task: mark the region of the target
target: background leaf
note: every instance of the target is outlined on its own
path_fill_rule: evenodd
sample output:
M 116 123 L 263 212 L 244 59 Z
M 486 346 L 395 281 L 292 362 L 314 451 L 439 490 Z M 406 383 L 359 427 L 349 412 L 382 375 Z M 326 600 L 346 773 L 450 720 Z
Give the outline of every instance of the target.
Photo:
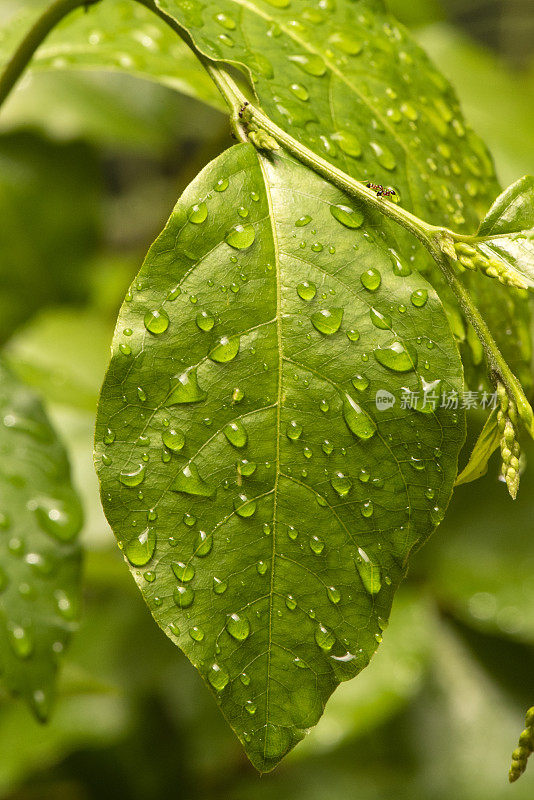
M 76 540 L 82 519 L 79 501 L 69 481 L 69 469 L 65 452 L 34 394 L 17 382 L 4 366 L 0 365 L 0 407 L 2 422 L 0 429 L 1 466 L 0 471 L 1 498 L 0 513 L 0 656 L 2 684 L 11 692 L 22 695 L 40 720 L 48 717 L 53 691 L 57 660 L 67 641 L 76 619 L 79 602 L 80 552 Z
M 118 321 L 111 365 L 102 391 L 96 431 L 96 459 L 106 514 L 155 619 L 204 675 L 257 768 L 270 770 L 319 718 L 334 686 L 362 670 L 381 639 L 394 595 L 412 549 L 419 547 L 442 517 L 451 491 L 463 435 L 463 415 L 440 409 L 432 414 L 401 407 L 401 392 L 432 385 L 439 392 L 462 387 L 461 364 L 439 300 L 426 282 L 384 244 L 372 218 L 333 187 L 287 157 L 261 158 L 251 145 L 237 145 L 208 166 L 186 192 L 128 294 Z M 384 410 L 374 402 L 384 391 L 391 402 Z

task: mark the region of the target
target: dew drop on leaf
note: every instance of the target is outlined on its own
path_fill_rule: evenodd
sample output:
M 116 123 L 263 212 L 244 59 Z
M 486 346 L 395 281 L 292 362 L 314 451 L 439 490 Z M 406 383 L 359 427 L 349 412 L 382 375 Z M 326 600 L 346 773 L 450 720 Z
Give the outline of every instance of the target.
M 325 652 L 329 652 L 332 648 L 335 642 L 335 637 L 331 630 L 324 626 L 325 625 L 320 624 L 315 631 L 315 640 L 319 647 Z
M 208 672 L 208 680 L 211 685 L 217 692 L 221 692 L 225 688 L 228 683 L 229 679 L 228 673 L 221 667 L 215 663 L 211 665 L 211 666 Z
M 311 321 L 314 327 L 321 333 L 327 335 L 331 335 L 337 332 L 341 326 L 343 314 L 343 309 L 338 307 L 334 307 L 329 309 L 321 309 L 320 311 L 314 312 L 311 316 Z
M 188 217 L 189 221 L 195 224 L 201 224 L 206 220 L 208 215 L 208 211 L 207 206 L 205 202 L 201 202 L 191 206 L 188 212 Z
M 288 423 L 286 430 L 286 434 L 289 439 L 293 441 L 297 440 L 301 437 L 303 430 L 302 425 L 295 420 L 293 420 Z
M 214 576 L 212 586 L 214 593 L 219 595 L 224 593 L 227 590 L 228 586 L 227 582 Z
M 245 494 L 241 494 L 234 499 L 234 509 L 237 515 L 244 518 L 247 518 L 251 516 L 255 513 L 257 507 L 257 503 L 255 499 L 249 499 Z
M 416 307 L 423 307 L 426 303 L 428 299 L 428 290 L 415 290 L 411 296 L 411 300 L 412 304 Z
M 150 310 L 145 313 L 144 320 L 145 328 L 151 333 L 155 335 L 159 335 L 165 332 L 169 325 L 169 317 L 167 313 L 164 309 L 160 308 L 161 309 Z
M 243 617 L 236 613 L 232 613 L 227 619 L 226 626 L 228 632 L 236 641 L 243 641 L 248 638 L 250 631 L 250 624 L 247 618 Z
M 170 487 L 171 491 L 180 492 L 194 496 L 211 497 L 215 495 L 215 489 L 200 477 L 198 470 L 195 464 L 191 463 L 182 468 L 178 473 Z
M 147 528 L 136 537 L 132 538 L 126 545 L 124 550 L 126 557 L 131 564 L 136 567 L 140 567 L 145 565 L 152 559 L 156 545 L 156 534 L 153 529 Z
M 382 314 L 377 308 L 371 307 L 369 312 L 371 321 L 375 327 L 380 329 L 385 330 L 391 329 L 392 324 L 392 320 L 389 314 Z
M 336 142 L 344 153 L 354 158 L 359 158 L 362 154 L 362 147 L 357 137 L 349 131 L 343 130 L 339 130 L 331 135 L 331 139 Z
M 239 336 L 227 337 L 224 335 L 210 352 L 208 357 L 213 361 L 219 363 L 226 363 L 234 359 L 238 354 L 240 346 L 240 340 Z
M 366 591 L 373 596 L 379 593 L 381 589 L 381 576 L 379 567 L 372 562 L 367 554 L 362 548 L 358 548 L 358 555 L 355 561 L 356 567 Z
M 326 67 L 325 63 L 321 57 L 314 54 L 310 55 L 306 54 L 297 54 L 288 56 L 288 60 L 296 64 L 304 72 L 315 77 L 322 77 L 326 72 Z
M 194 546 L 194 555 L 201 558 L 207 556 L 211 552 L 213 544 L 213 535 L 207 533 L 203 531 L 199 531 L 196 538 Z
M 297 285 L 297 292 L 299 296 L 302 300 L 309 301 L 315 298 L 317 290 L 315 284 L 307 281 L 303 281 Z
M 344 497 L 348 495 L 353 485 L 351 480 L 341 472 L 337 472 L 330 480 L 332 487 L 340 497 Z
M 376 430 L 376 424 L 371 418 L 350 395 L 345 394 L 343 398 L 343 417 L 347 426 L 352 433 L 362 440 L 368 440 L 373 436 Z
M 183 449 L 185 442 L 185 435 L 181 430 L 173 428 L 167 428 L 162 435 L 162 441 L 165 447 L 166 447 L 173 452 L 179 452 Z
M 200 402 L 206 399 L 207 393 L 199 387 L 196 369 L 190 369 L 178 375 L 173 376 L 170 380 L 170 392 L 164 403 L 165 406 L 171 406 L 176 404 L 193 403 Z
M 359 228 L 363 223 L 364 217 L 361 211 L 353 209 L 344 205 L 331 205 L 330 208 L 331 215 L 344 226 L 348 228 L 355 229 Z
M 390 346 L 376 348 L 373 352 L 376 359 L 381 365 L 395 372 L 406 372 L 415 370 L 418 360 L 417 353 L 414 348 L 409 345 L 405 345 L 398 341 L 394 341 Z
M 191 581 L 194 577 L 195 573 L 195 569 L 191 564 L 187 564 L 183 562 L 172 561 L 171 566 L 172 570 L 177 579 L 183 583 L 187 583 Z
M 146 468 L 145 464 L 139 464 L 138 468 L 131 470 L 125 470 L 120 472 L 119 479 L 124 486 L 132 488 L 141 484 L 144 480 Z
M 236 448 L 243 448 L 247 444 L 248 438 L 247 432 L 242 422 L 238 420 L 227 423 L 223 430 L 226 439 Z
M 360 280 L 364 288 L 371 292 L 377 291 L 381 284 L 381 275 L 379 271 L 374 268 L 370 268 L 361 274 Z
M 199 329 L 205 332 L 211 331 L 215 323 L 214 315 L 207 311 L 203 310 L 197 313 L 196 318 L 196 323 Z
M 180 584 L 175 587 L 173 593 L 173 598 L 176 605 L 181 608 L 186 608 L 191 606 L 194 600 L 195 594 L 194 590 L 189 586 L 185 586 Z
M 246 249 L 252 245 L 255 239 L 255 228 L 249 223 L 245 224 L 237 224 L 225 235 L 225 242 L 235 249 Z

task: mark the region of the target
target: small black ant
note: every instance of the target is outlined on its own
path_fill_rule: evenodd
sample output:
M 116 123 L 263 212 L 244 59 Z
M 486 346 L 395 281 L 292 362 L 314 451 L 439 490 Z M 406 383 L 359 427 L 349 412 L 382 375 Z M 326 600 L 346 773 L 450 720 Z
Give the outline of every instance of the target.
M 239 118 L 243 120 L 244 112 L 247 106 L 249 106 L 249 103 L 250 102 L 246 101 L 245 102 L 241 107 L 238 113 Z
M 385 188 L 381 185 L 370 182 L 366 182 L 366 187 L 371 189 L 376 192 L 377 197 L 390 197 L 397 194 L 394 189 Z

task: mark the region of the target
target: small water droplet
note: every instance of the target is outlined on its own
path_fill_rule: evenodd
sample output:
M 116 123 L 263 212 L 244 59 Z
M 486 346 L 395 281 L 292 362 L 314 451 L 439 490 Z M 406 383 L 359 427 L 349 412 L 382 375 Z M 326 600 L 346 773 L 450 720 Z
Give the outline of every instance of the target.
M 291 595 L 286 596 L 285 604 L 289 611 L 290 610 L 295 610 L 297 606 L 297 602 L 293 596 Z
M 212 587 L 215 594 L 223 594 L 228 589 L 228 584 L 225 580 L 214 577 L 213 580 Z
M 165 447 L 166 447 L 173 452 L 179 452 L 183 449 L 185 442 L 185 435 L 181 430 L 173 428 L 167 428 L 162 435 L 162 441 Z
M 323 60 L 320 56 L 314 54 L 310 55 L 306 54 L 297 54 L 288 56 L 288 60 L 296 64 L 304 72 L 315 77 L 322 77 L 326 72 L 326 66 Z
M 195 573 L 195 569 L 191 564 L 187 564 L 183 562 L 172 561 L 171 566 L 172 570 L 177 579 L 183 583 L 187 583 L 191 581 L 194 577 Z
M 326 588 L 328 598 L 332 603 L 337 604 L 341 601 L 341 592 L 335 587 L 331 586 Z
M 236 514 L 241 517 L 246 518 L 252 516 L 255 512 L 257 507 L 257 503 L 255 499 L 249 499 L 245 494 L 241 494 L 234 499 L 233 503 Z
M 315 284 L 307 281 L 303 281 L 297 285 L 297 293 L 301 299 L 306 301 L 310 301 L 315 298 L 317 290 Z
M 336 142 L 344 153 L 354 158 L 360 158 L 362 154 L 362 147 L 357 137 L 349 131 L 343 130 L 339 130 L 331 135 L 331 139 Z
M 229 423 L 222 429 L 227 440 L 236 448 L 244 448 L 248 441 L 248 437 L 246 429 L 240 420 L 236 420 Z
M 379 567 L 372 562 L 367 554 L 362 548 L 358 548 L 358 555 L 355 562 L 357 570 L 359 574 L 365 589 L 369 594 L 373 596 L 379 593 L 381 589 L 381 576 Z
M 345 422 L 352 433 L 362 440 L 370 439 L 374 434 L 376 430 L 376 424 L 371 418 L 358 404 L 350 395 L 345 394 L 343 400 L 343 415 Z
M 360 280 L 364 288 L 371 292 L 377 291 L 381 284 L 381 275 L 379 271 L 374 268 L 370 268 L 361 274 Z
M 206 219 L 208 215 L 208 211 L 206 203 L 202 201 L 200 203 L 192 205 L 189 209 L 188 213 L 188 217 L 189 221 L 195 224 L 199 224 L 203 223 Z
M 155 335 L 159 335 L 165 332 L 169 325 L 169 317 L 167 313 L 164 309 L 160 308 L 161 309 L 150 310 L 145 313 L 144 320 L 145 328 L 151 333 Z
M 299 439 L 302 434 L 303 430 L 302 425 L 295 420 L 293 420 L 288 423 L 286 430 L 286 434 L 289 439 L 294 441 Z
M 331 335 L 337 332 L 341 326 L 343 314 L 343 309 L 338 307 L 333 307 L 329 309 L 321 309 L 320 311 L 314 312 L 311 316 L 311 321 L 314 327 L 321 333 L 327 335 Z
M 331 630 L 330 630 L 325 626 L 321 624 L 316 628 L 315 635 L 315 640 L 319 647 L 325 652 L 329 652 L 332 648 L 335 642 L 335 637 Z
M 170 380 L 170 391 L 164 405 L 169 406 L 177 404 L 194 403 L 203 401 L 207 397 L 207 393 L 199 386 L 196 369 L 189 369 L 181 374 L 173 376 Z
M 340 497 L 344 497 L 348 495 L 353 485 L 351 480 L 341 472 L 337 472 L 330 480 L 332 487 Z
M 411 296 L 411 300 L 412 304 L 416 307 L 423 307 L 426 303 L 428 299 L 428 290 L 415 290 Z
M 309 544 L 310 548 L 316 555 L 320 555 L 323 551 L 325 546 L 324 542 L 319 536 L 314 535 L 310 537 Z
M 174 589 L 173 593 L 173 597 L 175 604 L 181 608 L 185 608 L 189 607 L 193 603 L 195 595 L 194 590 L 190 586 L 179 584 Z
M 246 249 L 252 245 L 255 239 L 255 230 L 252 224 L 249 223 L 245 224 L 240 224 L 236 225 L 225 235 L 225 242 L 235 249 Z
M 208 675 L 208 680 L 211 685 L 217 692 L 221 692 L 225 688 L 229 681 L 229 677 L 225 670 L 215 663 L 209 668 Z
M 127 487 L 135 487 L 141 484 L 144 480 L 146 468 L 145 464 L 140 464 L 135 470 L 125 470 L 120 472 L 119 479 L 122 484 Z
M 232 613 L 227 619 L 226 626 L 228 632 L 236 641 L 243 641 L 248 638 L 250 631 L 250 624 L 247 618 L 243 617 L 236 613 Z
M 376 142 L 370 142 L 370 146 L 374 152 L 378 162 L 381 166 L 390 171 L 394 170 L 396 167 L 396 160 L 394 155 L 390 149 L 386 145 L 382 145 Z
M 199 329 L 205 332 L 211 331 L 215 323 L 214 315 L 207 311 L 203 310 L 197 313 L 196 318 L 196 323 Z

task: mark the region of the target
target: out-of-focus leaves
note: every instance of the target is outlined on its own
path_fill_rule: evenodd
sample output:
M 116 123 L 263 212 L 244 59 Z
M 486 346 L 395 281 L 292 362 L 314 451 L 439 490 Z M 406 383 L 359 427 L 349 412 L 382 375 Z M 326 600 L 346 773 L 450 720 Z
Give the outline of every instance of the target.
M 17 326 L 43 305 L 67 301 L 81 301 L 87 294 L 87 278 L 85 268 L 97 245 L 99 231 L 100 165 L 91 147 L 79 142 L 64 144 L 53 143 L 33 134 L 21 132 L 0 136 L 0 217 L 2 221 L 2 233 L 0 240 L 0 342 L 10 337 Z
M 455 483 L 456 486 L 476 480 L 487 473 L 488 466 L 488 462 L 492 454 L 498 447 L 500 442 L 501 436 L 497 423 L 497 413 L 494 409 L 487 419 L 474 447 L 468 462 L 466 466 L 458 476 Z
M 31 69 L 83 69 L 122 72 L 157 81 L 171 88 L 201 100 L 217 108 L 223 108 L 223 102 L 207 73 L 185 44 L 160 20 L 151 12 L 132 0 L 108 0 L 90 8 L 90 14 L 81 8 L 74 11 L 52 32 L 34 56 Z M 12 14 L 0 26 L 0 64 L 5 62 L 29 29 L 37 15 L 37 4 L 31 4 L 31 8 L 25 7 L 20 14 Z M 39 5 L 40 12 L 48 3 L 44 2 Z
M 12 693 L 22 695 L 39 719 L 45 719 L 49 714 L 58 657 L 64 648 L 77 617 L 80 586 L 80 551 L 76 540 L 82 521 L 81 505 L 71 485 L 66 454 L 35 395 L 20 383 L 0 364 L 0 595 L 0 663 L 2 684 Z

